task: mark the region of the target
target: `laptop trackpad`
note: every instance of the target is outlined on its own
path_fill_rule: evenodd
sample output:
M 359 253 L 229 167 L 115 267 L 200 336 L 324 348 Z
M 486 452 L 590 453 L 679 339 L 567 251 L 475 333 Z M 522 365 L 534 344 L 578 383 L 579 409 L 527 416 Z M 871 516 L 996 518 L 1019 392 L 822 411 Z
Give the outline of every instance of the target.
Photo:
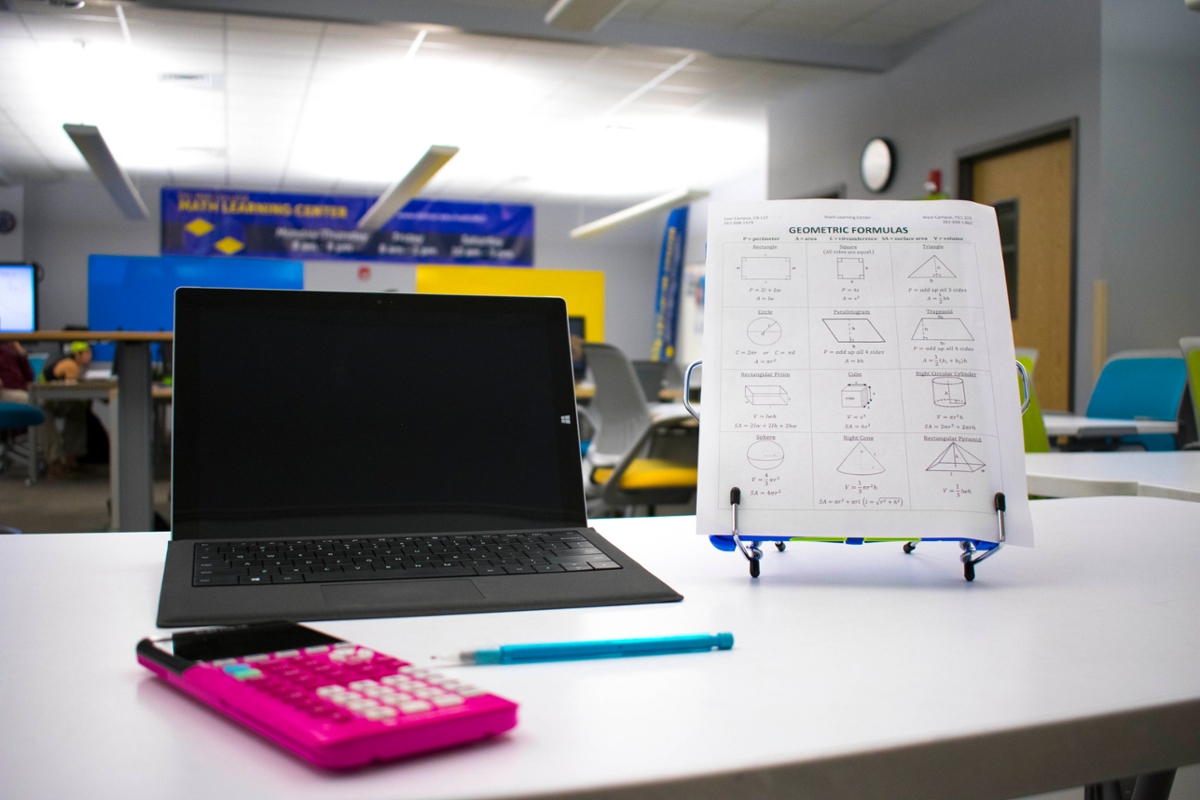
M 437 579 L 424 581 L 389 581 L 358 584 L 328 584 L 320 586 L 323 598 L 328 607 L 342 609 L 365 608 L 431 609 L 444 608 L 447 602 L 483 600 L 483 596 L 470 579 Z

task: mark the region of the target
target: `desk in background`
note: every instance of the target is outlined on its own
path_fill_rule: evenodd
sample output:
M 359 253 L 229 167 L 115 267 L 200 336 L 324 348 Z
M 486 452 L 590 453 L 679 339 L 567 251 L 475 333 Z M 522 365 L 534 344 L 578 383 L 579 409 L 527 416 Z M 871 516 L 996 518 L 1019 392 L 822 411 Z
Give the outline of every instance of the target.
M 717 551 L 695 533 L 692 517 L 596 520 L 596 529 L 686 596 L 675 604 L 314 623 L 319 629 L 413 660 L 490 644 L 732 631 L 737 641 L 732 652 L 515 666 L 459 668 L 454 672 L 521 703 L 519 726 L 496 740 L 350 774 L 321 773 L 166 686 L 136 664 L 133 645 L 153 628 L 167 534 L 0 536 L 0 653 L 0 720 L 0 794 L 12 797 L 89 797 L 102 785 L 124 797 L 393 798 L 682 798 L 917 797 L 938 800 L 1016 797 L 1200 761 L 1200 606 L 1196 603 L 1200 556 L 1200 504 L 1120 497 L 1034 502 L 1037 548 L 1005 548 L 970 585 L 963 581 L 955 545 L 924 545 L 908 557 L 896 546 L 795 545 L 776 555 L 760 580 L 747 579 L 741 556 Z
M 90 331 L 36 331 L 31 333 L 0 333 L 0 341 L 52 341 L 56 342 L 85 341 L 114 341 L 117 345 L 117 357 L 120 363 L 120 382 L 122 397 L 115 419 L 119 432 L 117 446 L 121 455 L 114 469 L 118 474 L 115 485 L 120 491 L 113 496 L 114 509 L 119 508 L 119 524 L 113 524 L 115 529 L 125 531 L 151 530 L 154 526 L 152 439 L 153 423 L 153 386 L 151 378 L 150 345 L 154 342 L 172 342 L 173 334 L 168 332 Z M 114 523 L 118 520 L 114 510 Z
M 1044 497 L 1083 497 L 1111 495 L 1137 495 L 1200 502 L 1200 451 L 1173 451 L 1163 452 L 1120 451 L 1116 452 L 1078 452 L 1026 453 L 1028 494 Z
M 1090 417 L 1050 412 L 1045 412 L 1043 416 L 1047 434 L 1051 439 L 1061 436 L 1073 438 L 1091 438 L 1116 437 L 1143 434 L 1178 434 L 1178 423 L 1174 421 L 1139 419 L 1134 420 L 1094 418 Z

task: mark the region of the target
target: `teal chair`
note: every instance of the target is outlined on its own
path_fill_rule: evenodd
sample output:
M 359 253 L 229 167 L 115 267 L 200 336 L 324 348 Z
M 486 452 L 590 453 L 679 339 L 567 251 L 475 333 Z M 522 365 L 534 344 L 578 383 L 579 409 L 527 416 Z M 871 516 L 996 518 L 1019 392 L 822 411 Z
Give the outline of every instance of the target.
M 1177 351 L 1150 350 L 1146 351 L 1126 351 L 1110 357 L 1101 371 L 1087 408 L 1087 416 L 1112 419 L 1151 419 L 1169 421 L 1178 421 L 1187 375 L 1184 360 Z M 1120 437 L 1122 444 L 1141 444 L 1147 451 L 1175 450 L 1175 436 L 1171 434 L 1145 434 Z
M 26 460 L 26 456 L 17 451 L 12 442 L 13 435 L 15 431 L 40 425 L 45 422 L 45 416 L 39 408 L 27 404 L 7 402 L 0 402 L 0 470 L 3 470 L 10 458 L 19 462 Z

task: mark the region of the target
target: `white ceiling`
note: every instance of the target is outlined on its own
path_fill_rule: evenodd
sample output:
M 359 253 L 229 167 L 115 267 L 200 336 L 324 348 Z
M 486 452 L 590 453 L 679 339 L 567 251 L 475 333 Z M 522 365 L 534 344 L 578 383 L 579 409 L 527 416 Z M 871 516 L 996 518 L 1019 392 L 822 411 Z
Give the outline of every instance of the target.
M 173 10 L 125 4 L 128 39 L 119 23 L 116 4 L 91 2 L 76 12 L 19 0 L 13 13 L 0 13 L 0 169 L 38 181 L 87 168 L 61 127 L 66 122 L 98 125 L 120 163 L 133 174 L 179 185 L 374 194 L 403 174 L 429 144 L 456 144 L 462 151 L 421 194 L 428 196 L 525 199 L 570 198 L 626 200 L 682 187 L 709 188 L 764 167 L 766 154 L 766 107 L 773 99 L 818 79 L 828 71 L 787 64 L 720 58 L 693 51 L 660 47 L 606 46 L 481 35 L 430 25 L 331 23 Z M 830 37 L 879 37 L 879 30 L 912 32 L 919 23 L 894 20 L 941 18 L 980 0 L 631 0 L 620 15 L 747 28 L 790 25 Z M 487 0 L 492 4 L 545 8 L 545 0 Z M 205 75 L 204 81 L 163 80 L 171 75 Z M 409 55 L 421 29 L 427 33 L 416 52 Z

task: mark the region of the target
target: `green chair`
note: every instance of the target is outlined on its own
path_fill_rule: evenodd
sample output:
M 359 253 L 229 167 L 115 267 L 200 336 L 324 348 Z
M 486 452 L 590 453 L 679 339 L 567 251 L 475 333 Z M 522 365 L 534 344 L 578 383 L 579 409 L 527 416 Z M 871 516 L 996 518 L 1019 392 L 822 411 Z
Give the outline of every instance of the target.
M 1185 362 L 1187 377 L 1187 383 L 1191 400 L 1191 408 L 1197 432 L 1200 432 L 1200 388 L 1200 335 L 1180 338 L 1180 346 Z M 1200 442 L 1191 442 L 1183 447 L 1188 450 L 1200 449 Z
M 1025 448 L 1025 452 L 1050 452 L 1050 445 L 1042 414 L 1035 390 L 1034 372 L 1037 356 L 1037 350 L 1019 349 L 1017 353 L 1017 359 L 1025 368 L 1029 376 L 1029 406 L 1022 418 Z

